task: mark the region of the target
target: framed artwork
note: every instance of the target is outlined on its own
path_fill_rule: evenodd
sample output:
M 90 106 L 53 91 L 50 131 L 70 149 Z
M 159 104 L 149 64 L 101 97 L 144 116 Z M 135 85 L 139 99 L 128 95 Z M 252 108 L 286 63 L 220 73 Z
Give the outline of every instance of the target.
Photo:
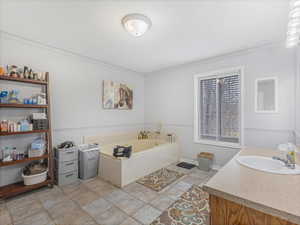
M 103 94 L 102 98 L 103 106 L 104 109 L 123 109 L 128 110 L 132 109 L 133 105 L 133 92 L 131 87 L 127 86 L 127 85 L 112 81 L 103 81 Z

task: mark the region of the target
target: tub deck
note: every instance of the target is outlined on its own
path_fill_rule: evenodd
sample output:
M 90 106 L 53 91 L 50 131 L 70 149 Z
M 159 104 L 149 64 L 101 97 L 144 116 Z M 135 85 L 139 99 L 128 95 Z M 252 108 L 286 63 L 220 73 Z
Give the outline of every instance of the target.
M 103 146 L 101 146 L 100 153 L 113 157 L 113 158 L 122 160 L 123 159 L 129 159 L 125 157 L 123 157 L 117 158 L 113 156 L 113 149 L 114 149 L 116 145 L 125 146 L 132 146 L 132 155 L 136 154 L 137 153 L 142 152 L 147 150 L 158 146 L 164 144 L 168 144 L 166 141 L 158 139 L 148 139 L 138 140 L 134 139 L 136 140 L 132 140 L 124 142 L 125 141 L 112 144 L 108 144 Z

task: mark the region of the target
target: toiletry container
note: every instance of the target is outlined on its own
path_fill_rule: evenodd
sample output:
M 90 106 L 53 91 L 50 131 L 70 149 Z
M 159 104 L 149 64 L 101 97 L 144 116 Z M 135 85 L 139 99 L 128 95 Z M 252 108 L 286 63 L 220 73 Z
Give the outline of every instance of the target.
M 75 145 L 74 147 L 66 148 L 55 148 L 55 173 L 56 181 L 59 186 L 64 185 L 70 184 L 76 182 L 78 179 L 78 149 Z

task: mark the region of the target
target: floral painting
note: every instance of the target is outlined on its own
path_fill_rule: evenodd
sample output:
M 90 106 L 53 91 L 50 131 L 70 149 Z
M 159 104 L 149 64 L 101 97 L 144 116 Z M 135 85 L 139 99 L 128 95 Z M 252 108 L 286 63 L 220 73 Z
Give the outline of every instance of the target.
M 103 81 L 103 108 L 106 109 L 132 109 L 133 105 L 133 93 L 132 88 L 124 84 L 118 83 L 119 82 L 107 81 Z

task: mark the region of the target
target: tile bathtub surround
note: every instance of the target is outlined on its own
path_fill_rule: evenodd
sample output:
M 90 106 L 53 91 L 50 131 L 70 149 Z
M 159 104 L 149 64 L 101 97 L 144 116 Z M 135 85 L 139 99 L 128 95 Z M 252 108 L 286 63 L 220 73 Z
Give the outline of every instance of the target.
M 133 183 L 121 189 L 114 186 L 97 177 L 86 181 L 79 181 L 74 184 L 61 187 L 47 188 L 43 188 L 33 192 L 25 194 L 0 202 L 0 224 L 3 225 L 145 225 L 149 224 L 178 199 L 179 194 L 186 192 L 194 183 L 203 184 L 213 173 L 202 172 L 197 170 L 187 170 L 179 168 L 180 172 L 186 175 L 159 192 L 154 191 L 138 183 Z

